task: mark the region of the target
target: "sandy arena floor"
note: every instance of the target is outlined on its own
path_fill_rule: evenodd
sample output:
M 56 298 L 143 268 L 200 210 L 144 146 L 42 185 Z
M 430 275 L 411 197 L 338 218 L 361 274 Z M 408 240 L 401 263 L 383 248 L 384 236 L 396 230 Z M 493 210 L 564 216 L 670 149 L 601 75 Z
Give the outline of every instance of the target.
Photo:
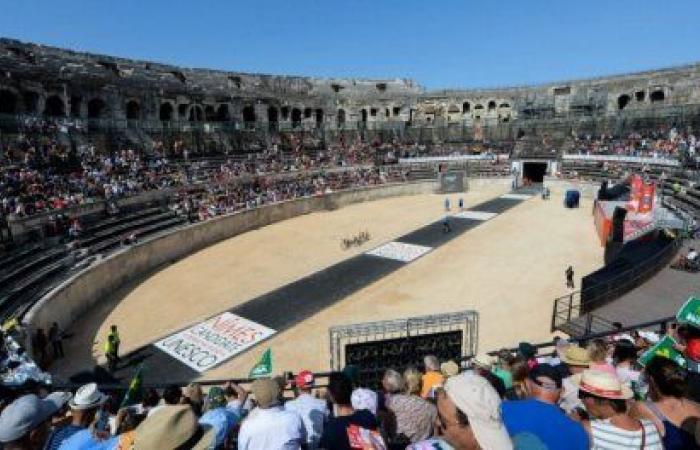
M 514 345 L 521 340 L 540 341 L 548 338 L 553 298 L 565 293 L 563 271 L 569 263 L 575 267 L 577 278 L 601 266 L 603 250 L 597 240 L 591 215 L 591 201 L 584 200 L 580 209 L 565 210 L 561 198 L 554 196 L 546 203 L 536 197 L 469 231 L 447 244 L 350 296 L 291 329 L 276 335 L 265 343 L 205 373 L 202 378 L 244 377 L 266 347 L 272 347 L 276 371 L 329 370 L 329 326 L 473 309 L 480 313 L 479 351 Z M 421 195 L 382 200 L 349 206 L 335 211 L 310 214 L 265 227 L 224 241 L 164 268 L 151 276 L 124 288 L 80 320 L 69 331 L 75 335 L 66 342 L 67 357 L 52 368 L 57 375 L 69 375 L 102 361 L 102 343 L 110 323 L 118 324 L 122 341 L 121 352 L 126 353 L 184 327 L 381 244 L 443 217 L 443 195 Z M 470 207 L 506 192 L 503 186 L 489 186 L 464 194 L 466 206 Z M 359 249 L 341 250 L 340 240 L 368 229 L 373 239 Z M 459 196 L 451 195 L 454 205 Z

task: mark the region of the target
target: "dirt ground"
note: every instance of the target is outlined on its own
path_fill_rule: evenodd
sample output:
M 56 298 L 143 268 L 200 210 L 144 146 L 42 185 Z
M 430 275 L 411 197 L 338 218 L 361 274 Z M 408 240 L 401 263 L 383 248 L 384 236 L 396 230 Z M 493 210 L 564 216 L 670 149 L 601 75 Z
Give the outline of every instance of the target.
M 575 268 L 577 279 L 602 265 L 603 250 L 597 239 L 591 215 L 591 200 L 583 200 L 580 209 L 563 209 L 561 198 L 553 195 L 549 202 L 536 197 L 467 232 L 450 242 L 348 297 L 291 329 L 276 335 L 265 343 L 203 374 L 202 378 L 245 377 L 264 349 L 272 347 L 275 371 L 329 370 L 329 326 L 473 309 L 479 312 L 479 351 L 516 345 L 520 340 L 539 341 L 548 339 L 553 299 L 565 293 L 564 270 L 570 263 Z M 118 324 L 122 341 L 121 352 L 125 353 L 152 342 L 177 330 L 393 239 L 443 217 L 443 195 L 420 195 L 388 199 L 353 205 L 335 211 L 314 213 L 271 225 L 227 240 L 199 252 L 123 288 L 75 323 L 70 331 L 74 336 L 66 342 L 67 358 L 60 361 L 52 370 L 60 376 L 93 367 L 95 360 L 101 361 L 102 343 L 110 324 Z M 506 192 L 504 186 L 483 186 L 464 195 L 467 208 Z M 360 248 L 342 250 L 340 240 L 368 230 L 373 238 Z M 453 206 L 460 195 L 451 195 Z

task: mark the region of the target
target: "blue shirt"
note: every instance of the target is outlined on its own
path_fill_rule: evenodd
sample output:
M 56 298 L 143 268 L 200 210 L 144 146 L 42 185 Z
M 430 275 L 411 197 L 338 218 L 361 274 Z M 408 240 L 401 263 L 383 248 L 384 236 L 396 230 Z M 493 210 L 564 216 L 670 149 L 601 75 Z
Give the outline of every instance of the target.
M 93 437 L 91 430 L 87 429 L 82 429 L 74 434 L 70 437 L 62 442 L 58 448 L 61 450 L 112 450 L 116 448 L 119 438 L 115 436 L 103 441 L 99 441 Z
M 219 448 L 223 446 L 227 437 L 235 425 L 239 422 L 240 418 L 239 416 L 230 410 L 224 407 L 219 407 L 205 412 L 199 420 L 199 424 L 211 426 L 215 432 L 215 439 L 212 448 Z
M 45 444 L 44 450 L 56 450 L 59 448 L 63 441 L 69 438 L 76 433 L 80 431 L 85 429 L 85 427 L 70 424 L 55 429 L 50 435 Z
M 548 450 L 588 450 L 589 446 L 588 435 L 582 426 L 568 417 L 556 406 L 534 399 L 507 401 L 502 403 L 502 409 L 503 421 L 509 434 L 515 445 L 515 450 L 527 448 L 524 446 L 518 446 L 519 442 L 530 442 L 535 436 Z

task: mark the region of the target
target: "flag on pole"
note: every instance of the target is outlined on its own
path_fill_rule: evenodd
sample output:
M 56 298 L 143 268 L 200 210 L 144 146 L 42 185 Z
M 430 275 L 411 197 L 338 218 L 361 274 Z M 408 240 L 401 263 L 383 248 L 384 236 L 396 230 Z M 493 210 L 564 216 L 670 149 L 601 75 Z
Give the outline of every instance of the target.
M 143 394 L 142 389 L 142 374 L 143 364 L 140 364 L 136 372 L 129 385 L 129 387 L 124 397 L 120 407 L 121 408 L 134 404 L 140 401 Z
M 255 366 L 251 370 L 248 377 L 255 378 L 266 377 L 271 376 L 272 372 L 272 359 L 271 350 L 269 347 L 263 354 L 261 358 Z

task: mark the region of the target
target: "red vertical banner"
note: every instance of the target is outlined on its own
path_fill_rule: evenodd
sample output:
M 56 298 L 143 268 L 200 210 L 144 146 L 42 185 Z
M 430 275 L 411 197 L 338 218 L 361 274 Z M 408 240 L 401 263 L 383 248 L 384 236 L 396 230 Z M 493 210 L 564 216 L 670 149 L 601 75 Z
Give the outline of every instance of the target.
M 642 188 L 641 197 L 638 210 L 639 213 L 648 213 L 652 211 L 654 205 L 655 185 L 651 183 L 649 184 L 644 184 Z
M 628 209 L 630 209 L 633 213 L 639 210 L 642 195 L 642 191 L 644 183 L 639 175 L 632 175 L 630 182 L 630 204 Z

